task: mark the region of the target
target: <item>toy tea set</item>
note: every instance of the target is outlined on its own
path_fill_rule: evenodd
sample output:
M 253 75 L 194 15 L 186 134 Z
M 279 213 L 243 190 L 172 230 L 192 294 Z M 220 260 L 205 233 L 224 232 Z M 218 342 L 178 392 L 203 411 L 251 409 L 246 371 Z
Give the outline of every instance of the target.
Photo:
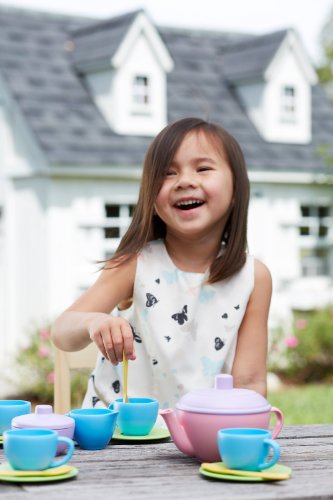
M 274 441 L 283 427 L 283 415 L 279 409 L 271 406 L 264 397 L 251 390 L 233 388 L 232 375 L 216 375 L 214 388 L 191 391 L 183 396 L 176 405 L 176 410 L 167 409 L 159 411 L 169 429 L 155 426 L 158 414 L 158 401 L 150 398 L 127 398 L 127 383 L 124 388 L 124 398 L 115 400 L 108 408 L 73 409 L 66 415 L 54 414 L 50 405 L 38 405 L 32 414 L 30 402 L 17 400 L 0 400 L 0 433 L 3 437 L 4 452 L 8 463 L 0 464 L 0 481 L 53 481 L 75 477 L 79 470 L 68 464 L 74 452 L 74 439 L 81 448 L 88 450 L 99 450 L 105 448 L 111 439 L 140 440 L 168 438 L 169 434 L 180 451 L 199 460 L 201 464 L 199 471 L 204 476 L 222 480 L 245 481 L 263 481 L 289 479 L 292 469 L 277 463 L 280 457 L 280 446 Z M 268 430 L 271 413 L 276 414 L 276 424 L 272 431 Z

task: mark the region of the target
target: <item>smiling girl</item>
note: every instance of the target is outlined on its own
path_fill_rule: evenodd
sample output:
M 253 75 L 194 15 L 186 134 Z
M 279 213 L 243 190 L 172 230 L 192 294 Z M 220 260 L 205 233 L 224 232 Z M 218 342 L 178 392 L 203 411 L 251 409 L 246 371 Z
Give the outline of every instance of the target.
M 242 151 L 236 140 L 221 126 L 196 118 L 185 118 L 168 126 L 160 132 L 149 147 L 145 159 L 139 198 L 132 221 L 115 254 L 106 264 L 95 284 L 55 320 L 52 331 L 53 342 L 61 349 L 68 351 L 80 350 L 94 341 L 101 353 L 89 382 L 84 406 L 106 405 L 122 395 L 122 374 L 118 364 L 125 354 L 130 361 L 128 386 L 130 396 L 148 396 L 158 398 L 161 407 L 172 407 L 183 394 L 195 388 L 213 387 L 215 375 L 221 372 L 232 373 L 235 387 L 250 388 L 266 396 L 267 322 L 272 289 L 270 273 L 265 265 L 247 253 L 247 217 L 249 198 L 249 183 Z

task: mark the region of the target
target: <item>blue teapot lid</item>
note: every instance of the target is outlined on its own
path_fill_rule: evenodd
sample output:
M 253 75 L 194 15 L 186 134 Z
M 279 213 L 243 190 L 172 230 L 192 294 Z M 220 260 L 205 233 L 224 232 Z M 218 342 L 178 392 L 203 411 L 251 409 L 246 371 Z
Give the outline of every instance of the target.
M 233 379 L 232 375 L 226 374 L 220 374 L 215 377 L 215 387 L 208 389 L 200 389 L 191 391 L 183 396 L 176 405 L 176 409 L 197 413 L 226 414 L 250 414 L 266 412 L 270 410 L 271 406 L 263 396 L 253 390 L 237 388 L 233 388 Z

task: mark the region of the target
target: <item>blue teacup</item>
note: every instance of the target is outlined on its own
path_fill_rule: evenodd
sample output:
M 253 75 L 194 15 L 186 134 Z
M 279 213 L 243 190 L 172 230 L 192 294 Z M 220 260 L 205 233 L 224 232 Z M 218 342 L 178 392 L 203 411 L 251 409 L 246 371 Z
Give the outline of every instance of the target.
M 119 412 L 117 424 L 122 434 L 130 436 L 134 435 L 137 436 L 143 436 L 149 434 L 151 430 L 152 430 L 157 419 L 159 405 L 158 400 L 150 398 L 129 398 L 126 403 L 121 399 L 115 400 L 108 408 L 113 408 Z
M 271 437 L 271 432 L 267 430 L 255 428 L 226 428 L 218 431 L 218 447 L 221 458 L 227 468 L 241 470 L 258 471 L 268 469 L 278 462 L 280 455 L 280 447 Z M 273 455 L 271 459 L 266 461 L 271 447 L 273 451 Z
M 8 430 L 4 432 L 3 444 L 5 457 L 13 469 L 22 470 L 42 470 L 59 466 L 68 462 L 72 456 L 74 449 L 74 444 L 72 440 L 63 436 L 59 436 L 57 432 L 53 430 L 47 429 L 26 428 L 24 429 L 18 429 Z M 64 443 L 68 448 L 67 453 L 59 459 L 55 460 L 58 443 Z
M 31 404 L 29 401 L 19 400 L 0 400 L 0 436 L 7 430 L 11 429 L 11 422 L 14 417 L 30 413 L 31 411 Z
M 105 408 L 82 408 L 71 410 L 67 415 L 75 420 L 74 439 L 82 449 L 91 450 L 99 450 L 105 448 L 111 440 L 116 424 L 118 412 Z

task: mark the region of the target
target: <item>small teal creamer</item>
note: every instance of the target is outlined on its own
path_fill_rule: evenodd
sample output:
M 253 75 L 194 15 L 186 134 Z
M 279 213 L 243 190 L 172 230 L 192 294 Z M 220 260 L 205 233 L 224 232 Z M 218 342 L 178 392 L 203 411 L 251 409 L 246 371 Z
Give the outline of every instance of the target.
M 143 436 L 148 435 L 153 428 L 157 419 L 159 406 L 158 400 L 151 398 L 129 398 L 126 403 L 121 399 L 116 399 L 108 408 L 113 408 L 119 412 L 117 423 L 121 433 L 124 435 L 133 436 Z
M 71 410 L 67 415 L 75 420 L 74 439 L 82 449 L 91 450 L 98 450 L 103 449 L 107 446 L 111 439 L 117 422 L 118 411 L 113 411 L 106 408 L 82 408 Z
M 4 453 L 7 460 L 13 469 L 20 470 L 42 470 L 63 465 L 69 461 L 74 451 L 74 444 L 71 439 L 63 436 L 59 436 L 56 431 L 48 429 L 26 428 L 24 429 L 13 429 L 4 432 L 3 442 L 4 448 Z M 66 454 L 60 458 L 55 459 L 59 443 L 64 443 L 68 449 Z

